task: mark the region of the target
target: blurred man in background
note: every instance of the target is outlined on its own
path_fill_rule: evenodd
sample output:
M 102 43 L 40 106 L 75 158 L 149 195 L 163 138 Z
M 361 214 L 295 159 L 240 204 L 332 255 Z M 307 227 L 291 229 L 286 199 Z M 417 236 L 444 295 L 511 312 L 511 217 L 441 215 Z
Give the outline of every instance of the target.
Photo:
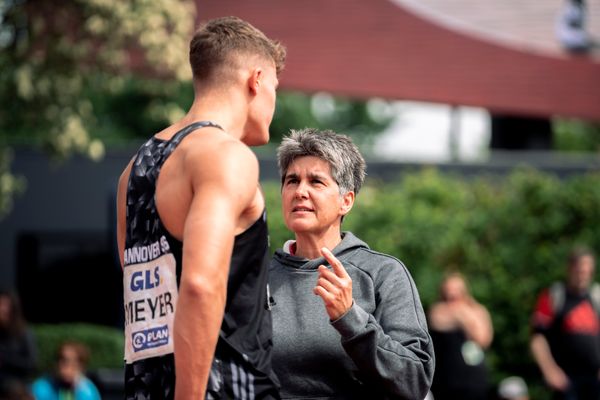
M 569 256 L 566 281 L 555 283 L 540 294 L 533 316 L 533 332 L 530 344 L 534 358 L 540 369 L 548 386 L 554 391 L 554 399 L 575 400 L 598 400 L 600 393 L 599 377 L 600 371 L 600 286 L 593 282 L 595 267 L 595 257 L 589 249 L 577 248 Z

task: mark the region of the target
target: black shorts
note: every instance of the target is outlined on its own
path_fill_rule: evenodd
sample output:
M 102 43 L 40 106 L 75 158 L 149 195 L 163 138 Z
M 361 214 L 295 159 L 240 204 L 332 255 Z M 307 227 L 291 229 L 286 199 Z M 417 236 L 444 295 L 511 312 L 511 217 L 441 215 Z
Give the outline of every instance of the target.
M 242 400 L 247 400 L 262 399 L 267 400 L 276 399 L 280 399 L 279 390 L 275 383 L 266 375 L 256 370 L 242 360 L 242 362 L 226 356 L 215 357 L 212 365 L 207 387 L 206 400 L 213 400 L 229 399 Z
M 270 377 L 254 368 L 237 354 L 219 349 L 217 355 L 213 361 L 207 387 L 206 400 L 275 400 L 280 399 L 278 386 Z M 175 369 L 173 353 L 160 357 L 142 360 L 125 365 L 125 400 L 173 400 L 175 390 Z

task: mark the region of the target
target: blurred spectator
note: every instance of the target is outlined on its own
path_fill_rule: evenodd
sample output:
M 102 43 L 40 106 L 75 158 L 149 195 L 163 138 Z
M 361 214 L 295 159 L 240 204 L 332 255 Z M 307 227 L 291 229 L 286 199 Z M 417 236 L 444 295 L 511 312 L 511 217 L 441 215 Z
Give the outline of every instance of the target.
M 587 14 L 586 5 L 584 0 L 565 0 L 563 8 L 560 13 L 558 18 L 556 30 L 557 38 L 564 48 L 570 51 L 577 52 L 584 52 L 589 50 L 592 45 L 592 41 L 585 27 Z
M 32 387 L 33 394 L 36 400 L 99 400 L 100 396 L 98 391 L 94 384 L 85 376 L 85 370 L 89 356 L 89 351 L 86 346 L 77 342 L 64 342 L 59 348 L 57 353 L 56 368 L 55 373 L 51 376 L 38 378 L 33 384 Z
M 600 374 L 600 285 L 593 283 L 595 264 L 595 257 L 589 249 L 577 248 L 569 255 L 566 282 L 556 282 L 540 294 L 532 319 L 533 331 L 530 345 L 534 357 L 548 385 L 554 392 L 554 399 L 583 400 L 600 398 L 599 378 Z
M 7 389 L 0 397 L 1 400 L 35 400 L 29 388 L 29 385 L 20 382 L 16 382 Z
M 506 378 L 501 381 L 498 386 L 498 398 L 501 400 L 529 400 L 529 396 L 527 384 L 525 382 L 521 377 L 516 376 L 512 376 Z
M 488 348 L 491 343 L 493 335 L 493 329 L 490 316 L 486 308 L 475 300 L 470 294 L 464 277 L 457 273 L 452 273 L 443 280 L 440 287 L 440 300 L 431 307 L 428 315 L 430 331 L 434 346 L 436 358 L 436 369 L 431 390 L 436 400 L 482 400 L 488 398 L 488 375 L 485 363 L 484 350 Z
M 0 398 L 10 397 L 9 394 L 19 391 L 28 384 L 28 380 L 31 376 L 34 370 L 36 362 L 34 338 L 32 334 L 27 327 L 21 311 L 20 302 L 16 294 L 8 291 L 0 291 Z

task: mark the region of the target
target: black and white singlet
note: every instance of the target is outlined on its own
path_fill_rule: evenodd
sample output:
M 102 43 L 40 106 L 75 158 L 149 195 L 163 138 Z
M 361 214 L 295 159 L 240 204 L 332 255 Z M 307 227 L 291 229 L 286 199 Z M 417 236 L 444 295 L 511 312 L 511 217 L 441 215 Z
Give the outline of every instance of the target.
M 167 141 L 152 137 L 140 148 L 133 163 L 127 189 L 126 230 L 123 277 L 125 322 L 125 399 L 173 399 L 175 387 L 175 371 L 173 341 L 173 328 L 182 264 L 182 243 L 173 237 L 162 224 L 155 203 L 156 183 L 162 166 L 168 157 L 188 134 L 207 126 L 221 128 L 212 122 L 202 121 L 187 126 Z M 249 228 L 235 238 L 228 280 L 226 308 L 208 384 L 207 399 L 279 399 L 276 379 L 271 368 L 272 329 L 271 316 L 268 305 L 267 269 L 270 252 L 265 211 L 262 216 Z

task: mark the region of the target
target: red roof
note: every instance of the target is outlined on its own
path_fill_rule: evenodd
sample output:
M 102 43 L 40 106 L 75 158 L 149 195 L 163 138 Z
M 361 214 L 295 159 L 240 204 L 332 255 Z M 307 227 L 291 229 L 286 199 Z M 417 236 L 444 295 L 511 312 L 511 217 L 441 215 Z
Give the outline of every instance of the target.
M 361 98 L 377 97 L 429 101 L 483 107 L 495 112 L 541 116 L 564 115 L 600 120 L 600 60 L 594 56 L 572 55 L 559 50 L 545 51 L 511 45 L 508 41 L 494 41 L 474 30 L 460 30 L 406 6 L 402 0 L 337 0 L 271 1 L 267 0 L 237 1 L 233 0 L 197 1 L 198 19 L 203 20 L 226 15 L 235 15 L 249 21 L 271 37 L 281 40 L 288 49 L 286 68 L 279 80 L 282 88 L 312 92 L 321 91 Z

